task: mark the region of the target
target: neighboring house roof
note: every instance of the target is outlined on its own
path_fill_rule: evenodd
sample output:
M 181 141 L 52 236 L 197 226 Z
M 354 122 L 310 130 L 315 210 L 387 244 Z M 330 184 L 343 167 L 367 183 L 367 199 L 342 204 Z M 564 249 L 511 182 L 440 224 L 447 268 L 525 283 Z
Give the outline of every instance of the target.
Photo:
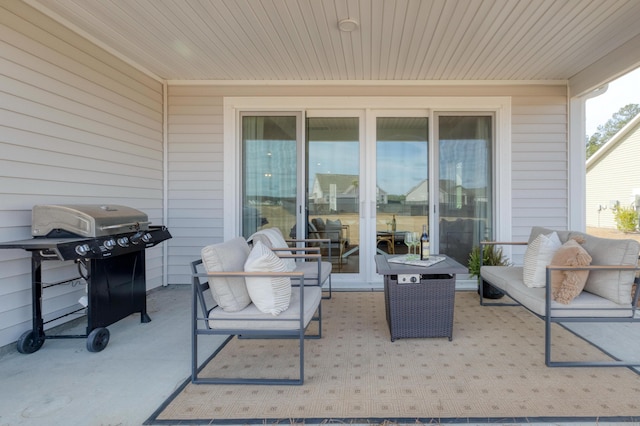
M 619 131 L 604 144 L 590 157 L 586 160 L 586 172 L 590 170 L 600 161 L 616 148 L 619 144 L 623 142 L 627 136 L 639 128 L 640 128 L 640 113 L 631 120 Z
M 351 194 L 357 191 L 359 178 L 358 175 L 346 174 L 316 174 L 315 177 L 316 183 L 314 187 L 319 188 L 323 194 L 328 194 L 330 191 L 330 184 L 336 184 L 336 192 L 338 195 L 343 194 Z

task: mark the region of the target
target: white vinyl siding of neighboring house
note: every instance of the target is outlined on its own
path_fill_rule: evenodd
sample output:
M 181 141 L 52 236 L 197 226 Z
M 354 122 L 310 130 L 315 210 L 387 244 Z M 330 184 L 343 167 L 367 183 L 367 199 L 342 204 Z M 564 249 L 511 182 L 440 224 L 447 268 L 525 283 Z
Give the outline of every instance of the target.
M 638 160 L 640 152 L 640 114 L 616 135 L 587 161 L 586 184 L 586 224 L 590 227 L 599 227 L 616 229 L 613 207 L 616 201 L 623 207 L 630 207 L 635 199 L 635 194 L 640 195 L 640 167 L 638 167 Z
M 34 204 L 64 204 L 75 203 L 127 205 L 144 211 L 155 225 L 162 225 L 164 192 L 162 83 L 151 78 L 21 2 L 13 1 L 0 3 L 0 191 L 0 242 L 31 238 L 31 210 Z M 0 346 L 13 342 L 25 331 L 31 329 L 31 277 L 30 254 L 25 251 L 2 249 L 0 253 Z M 73 285 L 61 285 L 43 291 L 43 308 L 46 319 L 69 310 L 84 293 L 84 286 L 75 280 Z M 163 246 L 147 250 L 147 289 L 161 286 L 163 279 Z M 49 283 L 78 276 L 76 265 L 71 262 L 50 261 L 43 264 L 43 280 Z
M 170 84 L 168 92 L 169 124 L 169 225 L 174 237 L 170 250 L 169 283 L 189 283 L 188 262 L 198 257 L 203 246 L 223 240 L 225 221 L 223 191 L 238 191 L 223 184 L 223 143 L 222 107 L 224 97 L 247 96 L 450 96 L 512 96 L 511 134 L 512 146 L 512 239 L 522 241 L 527 240 L 531 226 L 542 225 L 566 230 L 568 209 L 567 107 L 566 87 L 561 85 L 501 86 L 417 86 L 413 87 L 309 86 L 254 86 Z M 519 260 L 523 254 L 514 250 L 515 260 Z M 192 126 L 174 123 L 191 123 Z

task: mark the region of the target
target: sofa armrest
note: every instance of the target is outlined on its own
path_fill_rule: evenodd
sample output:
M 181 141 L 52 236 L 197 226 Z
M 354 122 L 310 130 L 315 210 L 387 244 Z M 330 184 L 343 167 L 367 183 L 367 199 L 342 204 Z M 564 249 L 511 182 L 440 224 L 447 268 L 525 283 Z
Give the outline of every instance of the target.
M 484 253 L 484 246 L 527 246 L 529 242 L 514 242 L 494 241 L 480 241 L 479 246 L 480 253 L 481 253 L 479 261 L 479 268 L 482 268 L 484 256 L 481 254 Z

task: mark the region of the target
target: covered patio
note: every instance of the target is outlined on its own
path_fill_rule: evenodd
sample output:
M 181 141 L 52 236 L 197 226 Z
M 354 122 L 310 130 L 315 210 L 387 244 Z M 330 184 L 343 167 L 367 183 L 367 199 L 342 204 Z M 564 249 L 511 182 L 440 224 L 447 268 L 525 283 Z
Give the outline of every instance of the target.
M 430 144 L 438 139 L 438 118 L 462 115 L 490 117 L 489 191 L 451 191 L 460 202 L 463 196 L 491 206 L 483 236 L 505 241 L 525 241 L 532 226 L 585 231 L 585 100 L 606 90 L 606 83 L 640 66 L 640 2 L 619 0 L 468 1 L 284 0 L 157 1 L 147 0 L 0 0 L 0 90 L 3 99 L 0 108 L 0 243 L 31 237 L 31 209 L 38 204 L 122 204 L 144 211 L 154 225 L 166 225 L 174 238 L 146 252 L 146 279 L 152 323 L 142 324 L 134 317 L 112 324 L 112 343 L 100 354 L 89 353 L 75 339 L 50 342 L 30 356 L 15 353 L 15 342 L 31 325 L 31 274 L 29 254 L 21 250 L 0 250 L 0 366 L 2 371 L 0 424 L 38 424 L 53 418 L 60 424 L 141 424 L 188 375 L 189 338 L 188 331 L 189 263 L 200 255 L 201 247 L 242 235 L 245 229 L 241 143 L 241 118 L 256 112 L 297 117 L 298 144 L 304 145 L 304 118 L 316 118 L 319 130 L 327 118 L 358 118 L 360 180 L 352 182 L 344 198 L 361 209 L 353 213 L 344 269 L 334 275 L 334 291 L 379 291 L 382 284 L 373 267 L 377 229 L 390 219 L 376 218 L 379 192 L 375 179 L 375 119 L 399 116 L 426 119 Z M 44 295 L 45 316 L 53 317 L 75 308 L 85 289 L 69 284 Z M 640 352 L 638 334 L 618 335 L 606 326 L 588 331 L 608 349 Z M 437 215 L 446 216 L 435 201 L 417 223 L 429 223 L 434 244 L 451 244 L 439 233 Z M 305 194 L 297 189 L 291 206 L 265 202 L 264 206 L 290 208 L 293 224 L 304 225 Z M 51 280 L 66 280 L 77 271 L 73 262 L 50 263 L 46 271 Z M 443 183 L 432 173 L 429 193 L 441 195 Z M 524 251 L 513 251 L 513 261 L 521 261 Z M 63 320 L 50 323 L 46 327 L 65 327 Z M 438 158 L 436 149 L 430 146 L 429 158 Z M 303 165 L 303 150 L 293 159 Z M 288 235 L 292 223 L 281 230 Z
M 83 341 L 75 339 L 47 341 L 41 350 L 28 356 L 17 353 L 13 348 L 4 348 L 0 356 L 3 379 L 0 383 L 0 410 L 4 424 L 38 425 L 50 423 L 70 425 L 100 425 L 109 424 L 140 425 L 158 415 L 164 402 L 179 388 L 190 375 L 189 357 L 190 341 L 187 311 L 190 307 L 190 289 L 185 286 L 170 286 L 150 292 L 148 300 L 152 323 L 140 324 L 138 316 L 134 315 L 111 326 L 112 338 L 107 349 L 98 353 L 86 352 Z M 623 415 L 594 417 L 584 409 L 567 407 L 572 415 L 562 418 L 551 415 L 530 416 L 526 409 L 511 418 L 456 418 L 443 408 L 438 418 L 429 419 L 409 412 L 394 415 L 416 425 L 415 419 L 422 418 L 422 423 L 451 424 L 603 424 L 612 425 L 637 423 L 638 419 Z M 620 328 L 603 325 L 585 331 L 596 342 L 621 357 L 635 356 L 640 350 L 640 327 L 628 327 L 621 333 Z M 453 342 L 445 338 L 427 339 L 405 339 L 391 344 L 388 333 L 380 333 L 371 344 L 400 345 L 411 355 L 413 345 L 424 344 L 449 357 L 459 358 L 460 344 L 467 332 L 461 329 L 465 313 L 457 310 Z M 567 383 L 571 383 L 571 376 L 592 375 L 593 386 L 597 386 L 610 374 L 622 376 L 633 373 L 624 368 L 602 369 L 557 369 L 550 369 L 550 374 L 565 377 Z M 495 366 L 476 374 L 491 374 L 495 383 L 487 383 L 485 388 L 491 391 L 501 386 L 499 377 L 508 377 L 509 365 Z M 495 348 L 497 352 L 530 350 L 528 340 L 518 340 Z M 544 323 L 521 308 L 517 308 L 517 316 L 530 321 L 529 326 L 542 331 Z M 146 424 L 209 424 L 211 419 L 174 421 L 159 418 Z M 309 377 L 303 387 L 274 387 L 303 394 L 304 387 L 317 387 L 320 377 Z M 511 362 L 524 374 L 532 374 L 536 367 L 522 364 L 524 357 L 519 356 Z M 201 343 L 202 356 L 207 356 L 216 346 L 215 338 Z M 474 396 L 491 410 L 491 405 L 504 409 L 503 400 L 490 405 L 480 393 Z M 71 329 L 66 326 L 54 332 L 81 331 L 85 324 L 79 320 Z M 358 421 L 332 416 L 333 420 L 356 424 L 376 422 Z M 308 343 L 309 363 L 313 362 L 314 342 Z M 334 292 L 335 301 L 354 293 Z M 478 309 L 477 299 L 472 292 L 464 292 Z M 268 418 L 275 422 L 273 415 L 253 419 L 261 425 Z M 487 362 L 486 355 L 477 358 L 478 366 Z M 540 388 L 547 392 L 557 392 L 556 386 Z M 251 387 L 260 394 L 269 391 L 263 387 Z M 502 384 L 508 389 L 517 386 L 515 382 Z M 520 398 L 527 399 L 528 391 L 522 389 Z M 337 337 L 329 332 L 327 345 Z M 323 424 L 327 421 L 316 420 L 305 424 Z M 619 395 L 621 402 L 634 395 Z M 543 365 L 544 361 L 541 353 L 536 363 Z M 451 375 L 457 362 L 451 359 Z M 544 377 L 529 378 L 531 384 Z M 387 387 L 373 387 L 384 393 Z M 386 374 L 386 369 L 378 369 L 378 374 Z M 239 424 L 227 419 L 223 424 Z M 279 422 L 293 420 L 280 418 Z M 490 348 L 481 351 L 490 353 Z M 441 362 L 434 358 L 431 362 Z

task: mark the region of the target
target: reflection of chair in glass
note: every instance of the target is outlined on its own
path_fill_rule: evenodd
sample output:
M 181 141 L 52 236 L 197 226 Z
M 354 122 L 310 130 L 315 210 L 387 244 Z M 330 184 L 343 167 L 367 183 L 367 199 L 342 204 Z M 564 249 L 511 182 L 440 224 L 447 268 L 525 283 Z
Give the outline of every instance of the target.
M 386 243 L 387 247 L 387 254 L 395 254 L 395 240 L 393 232 L 377 232 L 376 248 L 380 243 Z
M 348 245 L 349 229 L 349 225 L 343 225 L 339 219 L 335 221 L 328 219 L 325 221 L 321 218 L 314 218 L 309 222 L 308 237 L 312 239 L 318 239 L 327 241 L 320 244 L 321 249 L 323 249 L 329 254 L 330 259 L 334 259 L 333 252 L 337 250 L 338 268 L 342 268 L 343 255 Z

